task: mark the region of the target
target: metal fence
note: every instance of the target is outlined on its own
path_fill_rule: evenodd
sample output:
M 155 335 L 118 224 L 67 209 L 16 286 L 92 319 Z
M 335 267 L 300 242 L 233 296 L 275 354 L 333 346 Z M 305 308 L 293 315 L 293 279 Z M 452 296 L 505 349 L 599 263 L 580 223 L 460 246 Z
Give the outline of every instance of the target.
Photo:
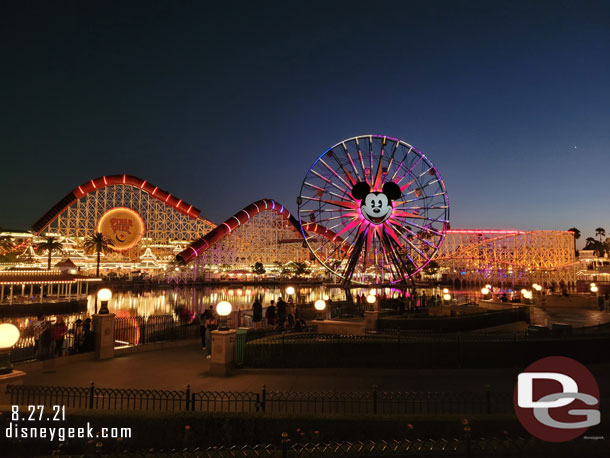
M 8 385 L 7 390 L 12 404 L 27 405 L 64 405 L 68 408 L 116 410 L 231 412 L 259 412 L 301 414 L 390 415 L 421 414 L 476 414 L 513 412 L 512 395 L 508 393 L 493 393 L 489 390 L 478 392 L 394 392 L 379 390 L 375 385 L 369 391 L 349 392 L 308 392 L 268 391 L 264 385 L 260 392 L 216 392 L 207 391 L 191 392 L 190 385 L 184 390 L 155 390 L 99 388 L 92 383 L 89 387 L 79 387 Z
M 405 332 L 368 334 L 362 336 L 303 333 L 289 333 L 269 335 L 253 340 L 249 340 L 245 345 L 243 365 L 247 367 L 303 368 L 326 367 L 507 367 L 527 365 L 534 359 L 557 353 L 572 357 L 586 363 L 600 363 L 608 361 L 608 353 L 595 350 L 607 346 L 610 341 L 610 333 L 563 335 L 546 335 L 534 336 L 516 333 L 506 334 L 457 333 Z
M 163 341 L 175 340 L 187 338 L 193 338 L 199 336 L 200 331 L 199 324 L 195 322 L 186 324 L 182 322 L 175 320 L 172 315 L 152 315 L 147 317 L 138 316 L 128 317 L 115 317 L 114 324 L 114 335 L 115 347 L 130 346 L 139 345 Z
M 150 449 L 142 452 L 134 452 L 116 451 L 112 453 L 103 453 L 103 456 L 118 456 L 128 458 L 151 458 L 155 457 L 190 458 L 248 458 L 252 457 L 279 458 L 309 458 L 342 457 L 362 458 L 371 457 L 417 457 L 424 456 L 430 458 L 451 456 L 468 458 L 497 456 L 510 458 L 515 457 L 598 457 L 607 456 L 607 446 L 603 440 L 577 441 L 556 444 L 542 441 L 531 437 L 472 438 L 468 433 L 462 437 L 449 439 L 414 439 L 344 442 L 316 442 L 294 443 L 288 438 L 284 438 L 280 444 L 263 444 L 240 446 L 224 446 L 166 451 Z

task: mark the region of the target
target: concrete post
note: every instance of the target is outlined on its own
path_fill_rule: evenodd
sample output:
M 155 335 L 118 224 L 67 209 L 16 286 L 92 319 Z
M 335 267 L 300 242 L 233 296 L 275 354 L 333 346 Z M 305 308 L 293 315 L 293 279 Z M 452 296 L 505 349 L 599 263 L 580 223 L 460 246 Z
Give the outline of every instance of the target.
M 365 332 L 368 331 L 376 331 L 377 329 L 377 322 L 379 315 L 379 311 L 375 310 L 373 311 L 366 311 L 365 314 Z
M 95 345 L 96 359 L 100 360 L 109 359 L 114 357 L 114 322 L 115 314 L 93 314 L 93 329 L 95 333 Z
M 229 375 L 234 365 L 234 347 L 236 330 L 231 329 L 226 331 L 222 331 L 216 330 L 211 332 L 212 338 L 212 348 L 210 368 L 210 375 L 217 376 L 225 376 Z

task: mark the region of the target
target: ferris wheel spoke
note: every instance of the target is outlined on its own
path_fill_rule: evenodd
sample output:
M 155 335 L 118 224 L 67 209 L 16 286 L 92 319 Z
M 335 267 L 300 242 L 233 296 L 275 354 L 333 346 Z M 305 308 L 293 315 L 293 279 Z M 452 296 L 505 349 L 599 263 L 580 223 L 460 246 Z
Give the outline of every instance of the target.
M 393 142 L 394 146 L 392 150 L 391 156 L 387 166 L 387 172 L 390 173 L 390 171 L 394 162 L 395 154 L 398 148 L 399 143 L 397 142 Z
M 414 226 L 424 231 L 431 232 L 437 235 L 438 236 L 443 237 L 446 236 L 442 233 L 438 232 L 430 227 L 421 226 L 417 224 L 412 222 L 406 221 L 407 226 Z M 418 235 L 416 234 L 405 227 L 406 230 L 408 230 L 415 235 Z
M 427 240 L 423 238 L 418 238 L 424 243 L 425 243 L 432 248 L 436 250 L 437 246 L 431 243 Z M 408 232 L 412 235 L 417 238 L 418 237 L 416 233 L 408 228 L 409 227 L 400 227 L 400 229 Z M 397 230 L 396 232 L 399 232 L 404 239 L 404 236 L 402 232 Z
M 338 179 L 349 189 L 351 189 L 352 185 L 348 184 L 341 176 L 322 159 L 320 159 L 320 162 Z M 345 189 L 335 184 L 336 187 L 346 193 L 348 193 L 347 189 Z
M 349 152 L 343 141 L 342 145 L 344 152 L 347 157 L 356 177 L 358 178 L 358 181 L 363 181 L 363 179 L 360 175 L 356 166 Z
M 397 252 L 391 241 L 386 237 L 383 241 L 384 252 L 387 256 L 389 265 L 394 268 L 394 269 L 397 274 L 394 278 L 408 278 L 409 275 L 408 270 L 409 270 L 402 259 L 397 254 Z
M 402 166 L 410 153 L 411 153 L 412 149 L 414 148 L 411 146 L 407 152 L 406 151 L 405 155 L 397 167 L 393 175 L 391 180 L 394 181 L 398 172 L 401 170 Z
M 345 176 L 349 181 L 349 184 L 348 189 L 351 185 L 352 188 L 357 182 L 357 181 L 347 169 L 343 163 L 338 159 L 337 154 L 333 152 L 333 153 L 332 157 L 343 172 Z

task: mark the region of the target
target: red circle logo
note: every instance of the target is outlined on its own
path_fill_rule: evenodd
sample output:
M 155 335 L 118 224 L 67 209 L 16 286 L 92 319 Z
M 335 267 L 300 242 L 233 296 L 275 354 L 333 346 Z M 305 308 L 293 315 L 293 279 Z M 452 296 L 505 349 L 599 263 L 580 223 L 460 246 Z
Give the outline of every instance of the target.
M 562 442 L 571 440 L 581 435 L 590 427 L 600 423 L 599 400 L 599 390 L 596 380 L 586 367 L 573 359 L 560 356 L 553 356 L 540 359 L 529 366 L 518 377 L 513 399 L 515 412 L 520 422 L 529 433 L 542 440 L 552 442 Z

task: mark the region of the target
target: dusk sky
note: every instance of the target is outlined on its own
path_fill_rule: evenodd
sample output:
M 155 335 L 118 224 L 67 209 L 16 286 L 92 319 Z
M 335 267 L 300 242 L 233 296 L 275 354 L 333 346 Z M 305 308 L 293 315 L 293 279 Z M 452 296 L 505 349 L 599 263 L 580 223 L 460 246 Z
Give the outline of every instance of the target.
M 25 230 L 58 200 L 81 183 L 103 175 L 126 173 L 144 178 L 201 209 L 203 216 L 219 223 L 248 204 L 263 197 L 274 198 L 296 214 L 295 201 L 306 172 L 320 154 L 343 138 L 372 133 L 400 138 L 425 153 L 442 174 L 449 192 L 452 228 L 582 229 L 584 241 L 599 225 L 610 230 L 610 2 L 548 1 L 365 1 L 206 2 L 165 1 L 6 2 L 0 7 L 1 107 L 0 227 Z

